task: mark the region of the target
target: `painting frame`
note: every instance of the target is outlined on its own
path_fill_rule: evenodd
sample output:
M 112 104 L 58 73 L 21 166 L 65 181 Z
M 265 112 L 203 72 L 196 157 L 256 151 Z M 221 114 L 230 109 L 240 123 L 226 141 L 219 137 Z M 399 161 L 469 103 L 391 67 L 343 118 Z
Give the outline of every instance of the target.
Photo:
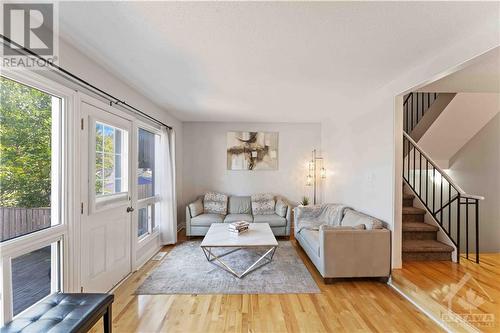
M 226 165 L 228 171 L 254 171 L 261 170 L 274 171 L 279 169 L 279 132 L 261 131 L 228 131 L 226 134 L 226 149 L 227 161 Z

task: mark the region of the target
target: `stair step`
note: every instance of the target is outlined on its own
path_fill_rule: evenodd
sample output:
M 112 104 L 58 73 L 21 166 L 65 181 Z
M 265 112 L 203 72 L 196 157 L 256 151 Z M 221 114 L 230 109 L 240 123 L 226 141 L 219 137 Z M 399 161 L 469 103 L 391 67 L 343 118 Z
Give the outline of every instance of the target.
M 431 225 L 426 223 L 418 222 L 408 222 L 403 224 L 402 228 L 403 232 L 435 232 L 439 231 L 439 227 Z
M 402 210 L 402 220 L 404 223 L 413 222 L 424 222 L 424 216 L 427 212 L 423 209 L 418 208 L 414 207 L 403 207 Z
M 437 240 L 437 233 L 439 229 L 438 227 L 428 224 L 420 222 L 405 222 L 402 227 L 403 235 L 403 241 L 412 240 Z
M 427 210 L 419 208 L 415 207 L 403 207 L 402 213 L 405 215 L 425 215 Z
M 415 195 L 411 194 L 403 193 L 403 199 L 404 199 L 407 200 L 405 199 L 411 200 L 409 199 L 413 200 L 415 197 Z
M 451 253 L 454 249 L 450 246 L 441 242 L 434 240 L 408 240 L 403 242 L 402 246 L 403 248 L 403 252 L 444 252 Z
M 438 241 L 434 240 L 403 240 L 403 248 L 402 257 L 403 261 L 430 261 L 434 260 L 439 261 L 451 261 L 451 254 L 454 248 Z
M 403 199 L 403 207 L 412 207 L 413 205 L 413 199 Z

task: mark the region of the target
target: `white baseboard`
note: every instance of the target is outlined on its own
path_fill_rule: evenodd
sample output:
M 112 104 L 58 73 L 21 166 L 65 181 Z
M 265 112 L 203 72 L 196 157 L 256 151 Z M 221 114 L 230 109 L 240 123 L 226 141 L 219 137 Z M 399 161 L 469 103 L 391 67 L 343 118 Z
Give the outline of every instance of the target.
M 142 257 L 137 259 L 135 267 L 136 267 L 136 271 L 140 269 L 143 266 L 154 256 L 160 251 L 161 247 L 160 245 L 156 246 L 152 246 L 146 253 L 141 256 Z

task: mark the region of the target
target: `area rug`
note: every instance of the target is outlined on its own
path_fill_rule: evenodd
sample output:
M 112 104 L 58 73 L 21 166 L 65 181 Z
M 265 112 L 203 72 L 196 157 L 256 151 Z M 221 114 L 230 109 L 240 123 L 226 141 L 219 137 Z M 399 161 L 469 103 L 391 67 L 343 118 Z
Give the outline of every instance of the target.
M 188 241 L 175 246 L 162 262 L 136 291 L 136 294 L 260 294 L 319 293 L 320 291 L 316 283 L 289 241 L 280 241 L 272 262 L 259 268 L 240 279 L 237 278 L 228 272 L 208 262 L 200 246 L 200 241 Z M 243 271 L 259 258 L 259 254 L 264 253 L 265 249 L 242 249 L 223 257 L 224 261 L 239 272 Z M 215 249 L 214 253 L 219 254 L 225 249 Z

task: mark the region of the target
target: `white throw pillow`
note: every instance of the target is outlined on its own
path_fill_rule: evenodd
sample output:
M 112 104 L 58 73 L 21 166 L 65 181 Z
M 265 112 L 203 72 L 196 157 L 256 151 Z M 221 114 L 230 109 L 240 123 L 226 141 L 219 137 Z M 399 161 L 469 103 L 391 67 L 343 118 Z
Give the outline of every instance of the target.
M 204 197 L 203 203 L 204 207 L 204 213 L 209 213 L 225 215 L 227 214 L 227 205 L 228 199 L 227 195 L 221 193 L 215 192 L 207 192 Z
M 252 206 L 252 214 L 255 215 L 271 215 L 275 214 L 275 203 L 274 198 L 272 194 L 257 194 L 251 196 Z

